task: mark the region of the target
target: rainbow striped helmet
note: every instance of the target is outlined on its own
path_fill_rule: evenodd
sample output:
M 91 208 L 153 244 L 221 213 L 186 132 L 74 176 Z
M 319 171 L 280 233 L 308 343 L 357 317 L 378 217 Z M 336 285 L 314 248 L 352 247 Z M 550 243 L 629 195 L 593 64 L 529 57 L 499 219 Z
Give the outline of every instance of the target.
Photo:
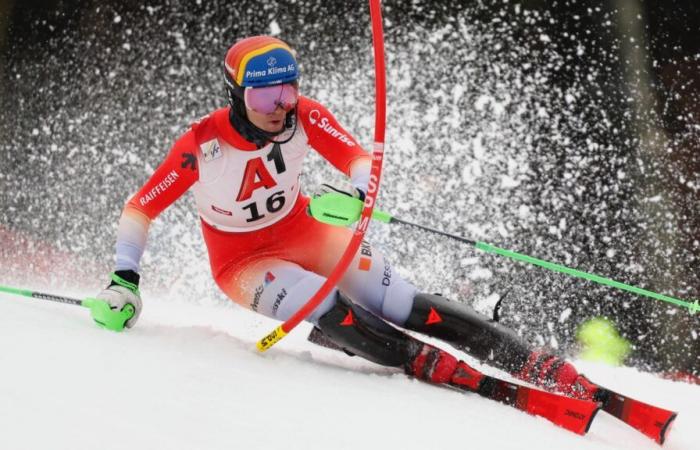
M 270 36 L 254 36 L 237 41 L 227 52 L 225 59 L 225 67 L 226 81 L 230 88 L 243 87 L 260 87 L 291 82 L 297 80 L 299 75 L 297 62 L 293 51 L 285 42 Z

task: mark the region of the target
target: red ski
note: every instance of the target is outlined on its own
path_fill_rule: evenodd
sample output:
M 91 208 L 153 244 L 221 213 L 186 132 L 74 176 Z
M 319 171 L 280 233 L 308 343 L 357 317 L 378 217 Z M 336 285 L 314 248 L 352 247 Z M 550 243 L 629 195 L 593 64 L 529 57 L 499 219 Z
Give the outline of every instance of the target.
M 653 439 L 659 444 L 663 444 L 665 441 L 676 417 L 677 413 L 636 400 L 605 388 L 601 387 L 603 400 L 603 410 L 649 437 Z
M 460 361 L 448 385 L 463 391 L 474 392 L 482 396 L 516 408 L 529 414 L 545 418 L 555 424 L 580 435 L 584 435 L 589 429 L 596 414 L 601 407 L 601 403 L 577 399 L 528 387 L 489 376 Z M 335 350 L 344 351 L 315 327 L 308 336 L 309 341 L 318 345 Z
M 659 444 L 663 444 L 678 413 L 648 404 L 608 389 L 593 382 L 583 375 L 579 374 L 570 388 L 562 393 L 573 397 L 594 401 L 601 405 L 603 410 L 613 416 L 654 440 Z
M 514 376 L 542 387 L 548 391 L 560 393 L 575 398 L 596 402 L 608 413 L 661 444 L 665 441 L 677 413 L 639 401 L 606 388 L 588 379 L 585 375 L 581 374 L 569 363 L 554 355 L 543 352 L 533 352 L 528 362 L 521 371 Z
M 533 415 L 543 417 L 555 424 L 580 435 L 584 435 L 588 431 L 593 420 L 600 407 L 598 403 L 564 396 L 517 384 L 484 374 L 461 361 L 449 385 L 462 390 L 475 392 L 484 397 L 506 404 Z

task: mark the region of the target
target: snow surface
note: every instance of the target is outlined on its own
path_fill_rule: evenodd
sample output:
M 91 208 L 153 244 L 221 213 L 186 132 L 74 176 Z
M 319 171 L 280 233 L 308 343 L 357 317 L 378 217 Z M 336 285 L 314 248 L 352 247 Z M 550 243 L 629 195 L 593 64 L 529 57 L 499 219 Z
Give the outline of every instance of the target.
M 255 340 L 271 330 L 275 322 L 232 305 L 197 305 L 177 299 L 146 296 L 144 312 L 136 328 L 120 334 L 102 330 L 91 323 L 88 311 L 78 307 L 0 294 L 0 315 L 3 319 L 0 357 L 0 448 L 13 450 L 150 449 L 347 449 L 372 448 L 431 449 L 655 449 L 657 444 L 606 414 L 600 413 L 585 438 L 574 435 L 543 420 L 482 398 L 415 381 L 396 371 L 308 343 L 305 339 L 310 327 L 304 323 L 270 351 L 259 355 L 254 347 Z M 630 368 L 613 368 L 580 362 L 576 363 L 595 381 L 645 401 L 679 411 L 679 416 L 666 444 L 665 449 L 700 449 L 700 436 L 695 428 L 700 421 L 700 386 L 664 380 Z

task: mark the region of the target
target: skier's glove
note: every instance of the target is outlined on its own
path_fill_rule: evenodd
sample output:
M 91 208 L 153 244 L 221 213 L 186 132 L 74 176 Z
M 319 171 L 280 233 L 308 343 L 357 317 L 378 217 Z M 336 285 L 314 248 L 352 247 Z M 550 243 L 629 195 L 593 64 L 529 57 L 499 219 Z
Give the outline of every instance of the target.
M 142 307 L 142 303 L 138 289 L 139 275 L 130 269 L 125 271 L 117 271 L 112 274 L 112 281 L 108 287 L 98 294 L 96 298 L 106 301 L 110 306 L 112 310 L 121 311 L 127 304 L 131 304 L 134 308 L 134 315 L 124 324 L 128 329 L 134 326 L 140 314 Z
M 366 194 L 364 191 L 356 187 L 354 187 L 349 184 L 342 188 L 338 188 L 329 184 L 320 184 L 319 192 L 320 191 L 318 195 L 322 195 L 327 193 L 334 192 L 346 195 L 364 201 Z

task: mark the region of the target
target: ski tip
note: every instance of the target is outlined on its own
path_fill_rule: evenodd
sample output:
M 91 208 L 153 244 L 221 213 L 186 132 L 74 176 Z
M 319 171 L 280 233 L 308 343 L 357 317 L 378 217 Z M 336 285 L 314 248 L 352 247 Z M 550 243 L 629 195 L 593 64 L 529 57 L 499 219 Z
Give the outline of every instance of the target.
M 609 391 L 610 395 L 603 409 L 612 415 L 656 442 L 658 444 L 662 446 L 668 436 L 673 422 L 677 416 L 677 412 L 671 411 L 657 406 L 651 405 L 623 395 L 613 391 Z
M 677 416 L 677 412 L 673 412 L 661 428 L 657 440 L 656 440 L 659 445 L 663 445 L 668 435 Z

